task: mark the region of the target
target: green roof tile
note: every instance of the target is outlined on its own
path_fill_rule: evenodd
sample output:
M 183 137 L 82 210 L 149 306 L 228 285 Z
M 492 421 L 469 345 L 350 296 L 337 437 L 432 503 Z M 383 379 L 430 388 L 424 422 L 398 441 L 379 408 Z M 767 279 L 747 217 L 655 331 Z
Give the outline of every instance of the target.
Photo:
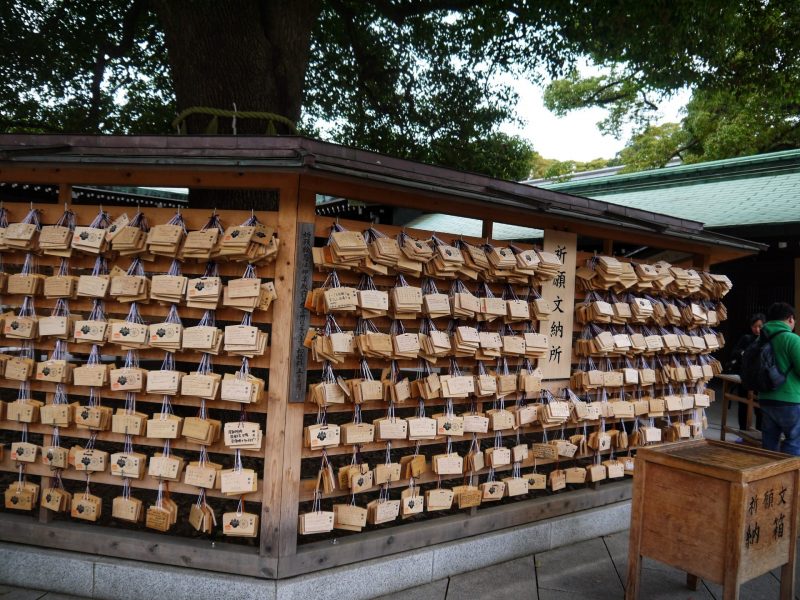
M 648 210 L 703 222 L 706 227 L 715 227 L 800 221 L 800 149 L 781 152 L 688 165 L 683 165 L 628 174 L 583 179 L 572 182 L 537 184 L 541 187 L 588 197 L 620 205 Z

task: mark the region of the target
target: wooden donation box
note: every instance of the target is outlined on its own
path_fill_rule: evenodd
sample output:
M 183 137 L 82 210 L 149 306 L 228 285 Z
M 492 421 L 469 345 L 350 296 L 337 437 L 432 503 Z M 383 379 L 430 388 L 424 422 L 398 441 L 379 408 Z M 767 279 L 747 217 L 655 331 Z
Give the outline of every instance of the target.
M 702 439 L 693 441 L 640 449 L 636 457 L 633 493 L 626 600 L 638 598 L 641 558 L 646 556 L 686 571 L 688 586 L 696 590 L 698 578 L 723 585 L 725 599 L 738 599 L 740 584 L 781 566 L 781 599 L 793 599 L 796 528 L 798 513 L 798 482 L 800 458 L 746 446 Z

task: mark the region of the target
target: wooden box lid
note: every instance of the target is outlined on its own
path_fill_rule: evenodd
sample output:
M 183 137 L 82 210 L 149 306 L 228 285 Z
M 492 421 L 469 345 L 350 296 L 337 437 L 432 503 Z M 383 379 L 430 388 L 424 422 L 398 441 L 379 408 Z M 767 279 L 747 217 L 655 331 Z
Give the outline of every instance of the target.
M 637 458 L 643 461 L 658 463 L 666 466 L 733 482 L 750 482 L 800 468 L 800 458 L 781 453 L 769 451 L 740 444 L 701 439 L 687 442 L 678 442 L 647 448 L 640 448 L 637 452 Z

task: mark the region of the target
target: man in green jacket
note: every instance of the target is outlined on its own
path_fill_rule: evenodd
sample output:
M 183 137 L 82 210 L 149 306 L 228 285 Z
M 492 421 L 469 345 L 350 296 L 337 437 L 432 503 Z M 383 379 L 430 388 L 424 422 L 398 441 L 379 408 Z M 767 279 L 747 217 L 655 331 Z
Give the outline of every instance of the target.
M 773 304 L 767 312 L 767 321 L 762 330 L 762 334 L 770 337 L 777 366 L 787 377 L 783 385 L 771 392 L 760 392 L 757 397 L 763 413 L 762 428 L 762 444 L 764 449 L 779 451 L 800 456 L 800 337 L 793 332 L 795 325 L 795 309 L 788 304 L 779 302 Z M 785 438 L 781 444 L 781 433 Z

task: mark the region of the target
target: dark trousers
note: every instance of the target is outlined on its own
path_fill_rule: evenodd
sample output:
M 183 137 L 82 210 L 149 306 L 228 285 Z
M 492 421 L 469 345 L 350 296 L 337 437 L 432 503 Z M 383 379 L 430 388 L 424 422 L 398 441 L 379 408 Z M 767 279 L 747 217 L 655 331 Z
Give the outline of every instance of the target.
M 800 455 L 800 404 L 781 402 L 774 405 L 766 405 L 761 408 L 764 414 L 763 425 L 762 445 L 764 449 L 782 452 L 796 456 Z M 781 442 L 781 433 L 785 437 Z

